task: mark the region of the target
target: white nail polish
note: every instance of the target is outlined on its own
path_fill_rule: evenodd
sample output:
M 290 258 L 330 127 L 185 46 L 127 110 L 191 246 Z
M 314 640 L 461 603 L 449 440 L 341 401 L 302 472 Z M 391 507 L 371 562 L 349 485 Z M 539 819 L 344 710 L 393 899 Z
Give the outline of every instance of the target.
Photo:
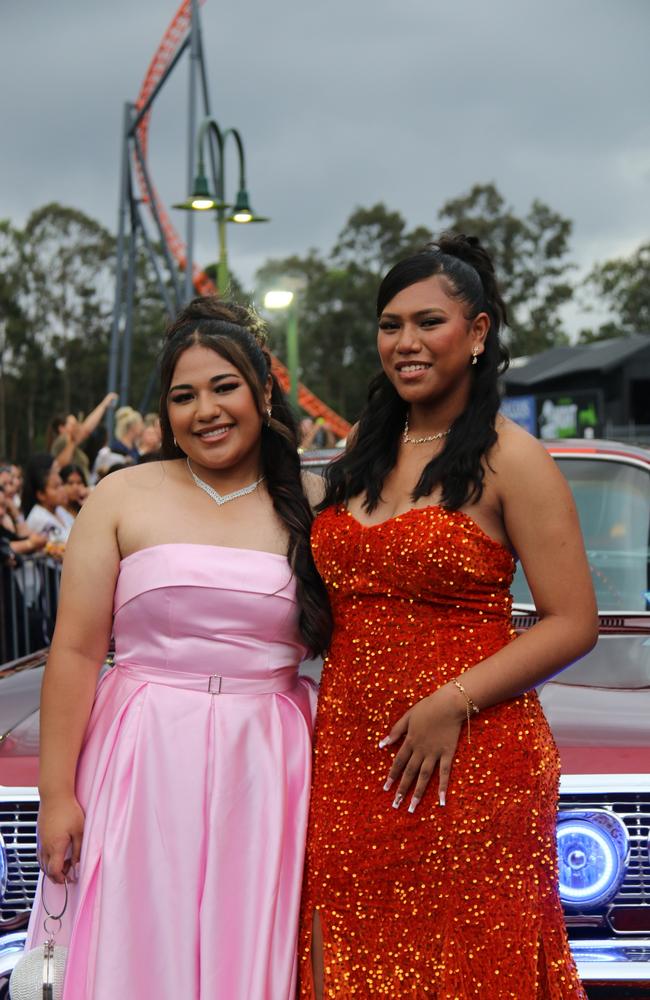
M 378 745 L 380 749 L 382 749 L 389 745 L 391 741 L 390 737 L 386 737 L 380 741 Z
M 394 783 L 394 779 L 388 777 L 383 787 L 384 792 L 385 791 L 389 791 L 390 789 Z
M 439 795 L 439 804 L 444 807 L 446 803 L 446 799 L 445 792 L 440 792 Z
M 403 796 L 399 791 L 396 795 L 394 800 L 392 804 L 393 808 L 398 809 L 401 804 L 403 800 Z
M 420 798 L 414 796 L 411 801 L 408 808 L 408 813 L 414 813 L 418 805 L 421 800 Z

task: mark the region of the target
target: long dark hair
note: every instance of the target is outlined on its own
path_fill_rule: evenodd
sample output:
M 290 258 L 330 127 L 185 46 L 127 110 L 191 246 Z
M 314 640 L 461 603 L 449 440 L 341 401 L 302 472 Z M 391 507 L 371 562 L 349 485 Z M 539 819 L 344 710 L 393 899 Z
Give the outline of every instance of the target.
M 21 501 L 21 512 L 26 517 L 34 506 L 40 503 L 37 494 L 45 491 L 55 460 L 52 455 L 45 453 L 39 453 L 30 457 L 25 467 L 24 483 Z
M 310 547 L 310 532 L 313 515 L 302 484 L 296 423 L 285 395 L 271 369 L 271 356 L 265 345 L 264 325 L 254 312 L 242 306 L 210 296 L 195 298 L 185 307 L 168 328 L 160 362 L 161 378 L 160 418 L 162 437 L 161 453 L 163 458 L 172 459 L 186 455 L 174 440 L 167 407 L 167 396 L 178 359 L 185 350 L 196 344 L 209 348 L 236 367 L 249 386 L 262 421 L 261 442 L 262 471 L 275 510 L 287 529 L 289 536 L 287 556 L 295 576 L 300 613 L 299 624 L 301 633 L 311 652 L 322 653 L 328 647 L 331 631 L 331 615 L 326 590 L 316 570 Z M 271 384 L 270 418 L 266 415 L 265 389 L 270 378 Z
M 413 502 L 430 495 L 437 484 L 441 486 L 441 505 L 456 510 L 469 501 L 478 501 L 482 495 L 484 474 L 483 461 L 496 441 L 495 419 L 499 408 L 498 376 L 508 368 L 508 352 L 499 339 L 499 331 L 507 322 L 506 306 L 499 291 L 491 258 L 476 238 L 444 233 L 439 239 L 416 254 L 397 263 L 385 276 L 378 291 L 377 318 L 397 294 L 405 288 L 436 275 L 444 276 L 447 293 L 464 303 L 466 318 L 471 321 L 481 312 L 487 313 L 490 323 L 483 350 L 471 370 L 472 386 L 468 406 L 454 421 L 441 452 L 425 466 L 412 493 Z M 327 493 L 319 509 L 365 493 L 364 507 L 370 514 L 378 505 L 386 476 L 396 464 L 400 440 L 408 407 L 382 371 L 371 382 L 366 406 L 361 416 L 355 438 L 349 450 L 326 470 Z

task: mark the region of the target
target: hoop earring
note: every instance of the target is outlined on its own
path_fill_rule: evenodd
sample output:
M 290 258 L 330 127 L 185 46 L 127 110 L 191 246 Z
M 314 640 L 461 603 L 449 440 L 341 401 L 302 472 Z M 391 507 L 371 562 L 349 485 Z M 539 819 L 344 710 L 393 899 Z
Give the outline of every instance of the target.
M 476 365 L 478 363 L 478 359 L 479 351 L 477 346 L 474 346 L 472 350 L 472 358 L 471 363 L 472 365 Z

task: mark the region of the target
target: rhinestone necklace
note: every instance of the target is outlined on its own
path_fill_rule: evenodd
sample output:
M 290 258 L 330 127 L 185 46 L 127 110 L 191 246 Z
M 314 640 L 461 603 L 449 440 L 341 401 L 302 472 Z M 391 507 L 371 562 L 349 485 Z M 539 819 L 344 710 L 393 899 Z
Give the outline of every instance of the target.
M 223 495 L 195 474 L 191 466 L 189 456 L 186 459 L 188 469 L 197 487 L 201 489 L 215 502 L 220 506 L 230 501 L 254 492 L 265 477 L 262 476 L 252 484 L 227 494 Z
M 409 436 L 409 421 L 407 415 L 403 435 L 403 442 L 410 444 L 430 443 L 443 438 L 450 433 L 451 428 L 434 434 L 415 438 Z

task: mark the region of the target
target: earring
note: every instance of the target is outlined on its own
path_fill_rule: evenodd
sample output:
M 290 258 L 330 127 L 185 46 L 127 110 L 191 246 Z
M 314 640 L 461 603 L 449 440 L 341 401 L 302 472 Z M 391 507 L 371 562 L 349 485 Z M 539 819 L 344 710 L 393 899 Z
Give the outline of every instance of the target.
M 173 443 L 175 448 L 179 448 L 178 447 L 177 441 L 175 437 L 173 437 Z
M 471 364 L 475 366 L 478 362 L 478 357 L 479 351 L 477 346 L 474 346 L 472 350 L 472 359 Z
M 267 406 L 266 411 L 267 418 L 266 420 L 267 426 L 269 426 L 271 421 L 272 411 L 272 410 L 271 406 Z

